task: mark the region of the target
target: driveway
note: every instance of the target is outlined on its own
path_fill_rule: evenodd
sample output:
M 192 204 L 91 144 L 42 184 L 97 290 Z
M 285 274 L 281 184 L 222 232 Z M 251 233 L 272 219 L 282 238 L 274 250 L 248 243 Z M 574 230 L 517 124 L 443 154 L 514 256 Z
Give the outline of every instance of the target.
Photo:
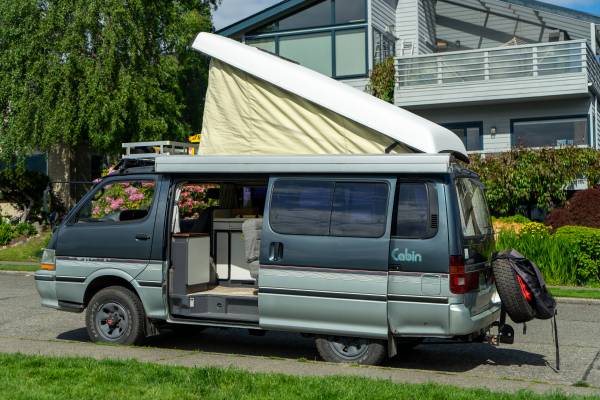
M 84 325 L 83 314 L 74 314 L 41 308 L 32 275 L 0 273 L 0 352 L 73 356 L 87 356 L 97 358 L 130 358 L 173 365 L 194 366 L 233 366 L 259 372 L 276 372 L 306 375 L 334 375 L 346 374 L 389 379 L 399 382 L 434 382 L 464 386 L 514 391 L 524 388 L 543 392 L 551 390 L 588 394 L 600 392 L 600 302 L 560 303 L 558 321 L 561 349 L 561 371 L 554 370 L 554 349 L 550 321 L 535 321 L 527 325 L 527 334 L 523 335 L 521 326 L 514 326 L 517 332 L 515 344 L 496 347 L 485 344 L 449 344 L 427 343 L 390 361 L 384 367 L 359 367 L 320 363 L 312 340 L 295 334 L 268 332 L 263 336 L 251 336 L 246 330 L 222 329 L 191 330 L 163 335 L 153 339 L 143 348 L 94 345 L 90 343 Z

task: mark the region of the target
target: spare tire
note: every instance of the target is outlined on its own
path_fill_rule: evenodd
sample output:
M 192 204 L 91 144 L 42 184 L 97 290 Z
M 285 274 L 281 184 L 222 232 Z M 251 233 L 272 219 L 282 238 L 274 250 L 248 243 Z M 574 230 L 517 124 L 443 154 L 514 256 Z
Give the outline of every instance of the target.
M 520 285 L 516 273 L 512 267 L 509 260 L 505 259 L 495 259 L 493 263 L 493 270 L 497 288 L 503 307 L 512 320 L 516 323 L 522 323 L 530 321 L 535 318 L 535 310 L 526 298 Z

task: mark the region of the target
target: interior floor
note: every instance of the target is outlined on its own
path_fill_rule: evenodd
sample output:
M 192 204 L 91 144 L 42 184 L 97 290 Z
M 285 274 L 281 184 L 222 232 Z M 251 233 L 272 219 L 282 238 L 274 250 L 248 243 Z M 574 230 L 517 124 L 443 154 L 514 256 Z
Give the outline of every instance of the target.
M 210 289 L 189 294 L 189 296 L 210 295 L 216 295 L 223 296 L 221 295 L 230 296 L 243 296 L 256 297 L 258 294 L 256 287 L 239 287 L 221 286 L 217 286 Z

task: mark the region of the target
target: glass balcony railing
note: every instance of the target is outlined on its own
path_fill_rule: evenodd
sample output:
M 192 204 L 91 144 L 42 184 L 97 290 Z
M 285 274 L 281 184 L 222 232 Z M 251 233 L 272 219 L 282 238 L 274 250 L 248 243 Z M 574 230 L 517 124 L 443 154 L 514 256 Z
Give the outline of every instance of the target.
M 457 84 L 482 81 L 507 80 L 519 78 L 526 78 L 549 77 L 562 74 L 588 73 L 590 82 L 600 90 L 600 65 L 584 39 L 564 42 L 547 43 L 444 53 L 397 58 L 397 82 L 399 86 L 407 89 L 412 86 Z

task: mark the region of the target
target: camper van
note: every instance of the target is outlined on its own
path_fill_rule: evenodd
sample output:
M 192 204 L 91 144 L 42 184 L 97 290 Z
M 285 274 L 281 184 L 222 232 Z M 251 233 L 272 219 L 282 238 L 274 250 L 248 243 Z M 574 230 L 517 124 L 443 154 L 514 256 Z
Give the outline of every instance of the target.
M 64 311 L 85 312 L 87 328 L 91 341 L 136 344 L 167 326 L 188 325 L 247 329 L 253 332 L 284 331 L 313 336 L 320 354 L 326 361 L 377 364 L 405 347 L 416 346 L 428 338 L 481 342 L 502 314 L 490 264 L 495 243 L 481 180 L 457 161 L 469 161 L 463 142 L 447 129 L 301 66 L 226 38 L 204 33 L 199 35 L 192 47 L 212 58 L 200 143 L 192 155 L 173 150 L 166 154 L 144 154 L 130 149 L 114 173 L 102 179 L 66 216 L 54 233 L 34 278 L 44 306 Z
M 476 175 L 454 163 L 452 155 L 421 155 L 333 156 L 159 156 L 148 166 L 133 161 L 95 186 L 67 216 L 52 237 L 35 278 L 43 305 L 65 311 L 86 312 L 86 325 L 92 341 L 137 344 L 166 324 L 185 324 L 296 332 L 315 336 L 319 352 L 325 360 L 376 364 L 398 345 L 414 345 L 429 337 L 478 341 L 501 314 L 489 261 L 495 244 L 482 186 Z M 190 214 L 187 206 L 201 201 L 201 212 Z

